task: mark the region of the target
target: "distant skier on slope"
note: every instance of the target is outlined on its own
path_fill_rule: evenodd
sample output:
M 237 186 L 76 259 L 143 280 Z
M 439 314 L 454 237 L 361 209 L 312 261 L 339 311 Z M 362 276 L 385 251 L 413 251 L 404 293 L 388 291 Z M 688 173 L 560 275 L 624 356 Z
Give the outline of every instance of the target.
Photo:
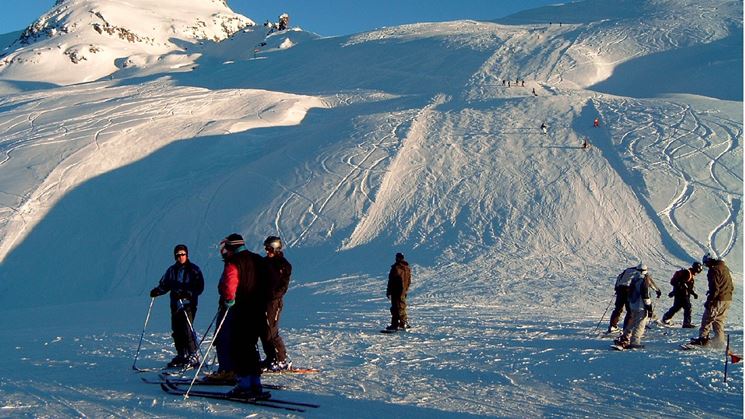
M 599 118 L 596 117 L 594 120 L 593 125 L 595 127 L 599 127 Z
M 158 285 L 150 291 L 150 296 L 154 298 L 170 292 L 171 325 L 173 341 L 178 354 L 166 365 L 170 368 L 189 366 L 195 366 L 199 364 L 199 360 L 197 344 L 193 326 L 198 304 L 198 297 L 204 290 L 204 281 L 202 273 L 199 267 L 188 259 L 188 247 L 183 244 L 177 244 L 174 249 L 175 263 L 168 268 L 161 278 Z
M 616 298 L 615 303 L 615 308 L 611 314 L 609 327 L 607 333 L 619 332 L 618 323 L 625 307 L 626 315 L 624 319 L 624 326 L 630 322 L 629 293 L 632 280 L 639 276 L 643 276 L 646 272 L 646 265 L 640 263 L 639 265 L 625 269 L 622 273 L 618 275 L 614 286 Z
M 289 25 L 289 15 L 286 13 L 284 13 L 279 16 L 278 24 L 277 26 L 279 31 L 282 31 L 288 29 Z
M 545 122 L 541 122 L 543 123 L 541 124 L 540 128 L 543 133 L 543 134 L 547 134 L 547 124 L 546 126 Z
M 632 349 L 643 348 L 641 341 L 644 334 L 646 325 L 649 319 L 653 317 L 653 310 L 651 302 L 650 292 L 652 279 L 647 273 L 646 265 L 641 264 L 637 269 L 639 274 L 633 276 L 629 289 L 629 299 L 630 321 L 624 323 L 623 334 L 613 342 L 624 349 Z
M 694 262 L 690 268 L 678 270 L 673 276 L 670 282 L 673 287 L 673 289 L 669 296 L 674 298 L 673 306 L 664 314 L 661 321 L 667 325 L 672 325 L 671 318 L 682 308 L 684 313 L 683 328 L 692 328 L 697 327 L 691 323 L 692 308 L 690 298 L 691 294 L 695 299 L 699 298 L 694 289 L 695 275 L 702 272 L 704 266 L 699 262 Z
M 705 309 L 703 314 L 698 338 L 691 340 L 691 344 L 703 346 L 710 344 L 710 333 L 713 328 L 716 337 L 715 346 L 722 346 L 725 340 L 724 325 L 727 317 L 727 313 L 731 305 L 734 286 L 730 272 L 724 261 L 716 257 L 713 253 L 709 252 L 703 257 L 702 262 L 708 269 L 707 275 L 708 285 L 707 299 L 704 305 Z
M 584 138 L 582 146 L 582 149 L 587 149 L 591 146 L 590 145 L 587 138 Z
M 391 325 L 385 328 L 389 331 L 402 330 L 409 328 L 406 306 L 406 301 L 411 279 L 411 271 L 408 262 L 404 259 L 404 255 L 400 253 L 396 253 L 395 258 L 395 262 L 391 267 L 388 277 L 388 281 L 386 293 L 386 297 L 390 299 L 391 303 Z

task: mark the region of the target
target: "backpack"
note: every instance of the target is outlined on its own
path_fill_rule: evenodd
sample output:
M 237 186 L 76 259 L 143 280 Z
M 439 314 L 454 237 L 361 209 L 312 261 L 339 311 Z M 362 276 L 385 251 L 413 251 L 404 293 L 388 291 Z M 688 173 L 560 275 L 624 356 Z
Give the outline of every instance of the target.
M 634 278 L 638 275 L 638 271 L 633 267 L 625 270 L 618 276 L 616 282 L 615 287 L 625 286 L 629 286 Z

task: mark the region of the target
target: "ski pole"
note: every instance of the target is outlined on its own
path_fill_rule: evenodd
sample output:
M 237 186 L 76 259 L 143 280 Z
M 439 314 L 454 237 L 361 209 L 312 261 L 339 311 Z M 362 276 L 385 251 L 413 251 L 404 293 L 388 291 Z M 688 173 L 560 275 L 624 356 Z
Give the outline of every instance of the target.
M 214 344 L 223 325 L 227 317 L 230 308 L 229 306 L 225 308 L 225 312 L 222 318 L 219 323 L 212 340 L 209 345 L 205 353 L 205 355 L 202 359 L 188 388 L 184 395 L 184 399 L 188 399 L 190 390 L 191 390 L 200 372 L 211 349 Z
M 730 335 L 728 333 L 727 336 L 727 343 L 725 353 L 725 357 L 724 378 L 724 383 L 728 382 L 727 381 L 728 366 L 729 356 L 730 339 Z
M 139 342 L 134 359 L 132 366 L 132 370 L 139 370 L 136 366 L 136 362 L 138 358 L 143 340 L 145 331 L 148 323 L 155 299 L 154 297 L 151 297 L 151 300 L 144 324 L 142 333 Z
M 595 333 L 599 327 L 603 320 L 609 308 L 613 302 L 615 298 L 615 294 L 611 299 L 603 314 L 600 319 L 598 323 L 591 333 Z
M 198 344 L 201 349 L 201 346 L 213 325 L 214 325 L 217 317 L 219 313 L 219 311 L 218 311 L 213 318 L 207 329 L 205 331 L 203 335 Z
M 197 335 L 195 331 L 191 321 L 185 307 L 187 306 L 183 303 L 183 299 L 179 299 L 179 303 L 180 307 L 184 314 L 186 319 L 186 321 L 189 327 L 194 341 L 198 340 L 197 339 Z M 201 349 L 200 347 L 196 347 L 200 355 L 200 357 L 202 356 Z

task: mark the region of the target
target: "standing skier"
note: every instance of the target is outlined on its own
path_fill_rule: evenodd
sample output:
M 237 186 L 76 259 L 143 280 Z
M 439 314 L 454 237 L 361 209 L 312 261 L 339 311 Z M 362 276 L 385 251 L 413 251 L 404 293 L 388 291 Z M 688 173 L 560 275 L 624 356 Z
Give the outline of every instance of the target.
M 264 242 L 266 254 L 265 260 L 268 270 L 268 300 L 266 309 L 267 325 L 265 332 L 261 337 L 261 342 L 266 358 L 262 363 L 262 367 L 274 371 L 285 370 L 291 368 L 291 363 L 287 359 L 286 348 L 279 333 L 279 320 L 283 307 L 283 298 L 288 289 L 292 269 L 291 265 L 284 256 L 281 238 L 274 236 L 269 236 Z
M 650 291 L 651 276 L 646 273 L 646 265 L 641 265 L 639 270 L 640 274 L 634 276 L 629 287 L 629 303 L 630 321 L 624 323 L 623 334 L 613 343 L 625 349 L 627 348 L 631 349 L 642 348 L 641 341 L 649 318 L 653 317 L 653 309 L 651 304 Z
M 546 126 L 545 122 L 541 122 L 543 123 L 541 124 L 540 128 L 543 133 L 543 134 L 547 134 L 547 124 Z
M 599 118 L 596 117 L 594 120 L 593 126 L 595 127 L 599 127 Z
M 611 314 L 609 328 L 608 326 L 607 334 L 619 331 L 618 324 L 621 314 L 626 308 L 626 315 L 624 319 L 624 328 L 630 321 L 631 312 L 629 306 L 629 296 L 630 286 L 633 279 L 646 274 L 646 265 L 641 263 L 635 267 L 629 267 L 617 276 L 616 282 L 614 287 L 616 296 L 615 303 L 615 308 Z
M 391 325 L 385 328 L 386 330 L 393 331 L 400 329 L 406 329 L 409 327 L 406 309 L 406 300 L 411 278 L 411 271 L 408 262 L 404 260 L 404 255 L 400 253 L 396 253 L 395 258 L 395 262 L 391 267 L 388 278 L 386 297 L 390 299 L 391 303 Z
M 150 291 L 150 296 L 154 298 L 170 292 L 170 302 L 172 335 L 177 354 L 167 365 L 170 368 L 198 365 L 199 361 L 197 344 L 193 326 L 198 304 L 198 297 L 204 290 L 204 281 L 202 273 L 199 267 L 188 259 L 188 247 L 183 244 L 177 244 L 174 249 L 175 263 L 169 267 L 161 278 L 158 285 Z
M 247 250 L 242 236 L 233 232 L 220 243 L 220 251 L 225 261 L 223 273 L 218 286 L 224 317 L 222 328 L 217 337 L 218 350 L 223 352 L 222 357 L 218 353 L 219 361 L 228 360 L 237 376 L 238 384 L 230 391 L 232 395 L 264 398 L 268 396 L 263 390 L 260 379 L 261 370 L 259 365 L 260 357 L 256 345 L 259 338 L 266 331 L 266 294 L 265 279 L 266 273 L 265 262 L 261 256 Z
M 707 275 L 708 285 L 707 299 L 704 305 L 705 309 L 703 315 L 699 332 L 699 337 L 691 340 L 691 344 L 704 346 L 708 344 L 710 340 L 710 331 L 713 329 L 716 336 L 716 346 L 721 346 L 724 342 L 724 324 L 726 320 L 728 310 L 731 306 L 734 287 L 730 272 L 723 260 L 717 258 L 711 253 L 707 253 L 703 258 L 702 262 L 708 269 Z
M 692 328 L 697 327 L 691 323 L 691 304 L 690 297 L 692 294 L 695 299 L 699 298 L 694 289 L 695 274 L 702 272 L 703 268 L 700 262 L 694 262 L 690 268 L 678 270 L 673 276 L 670 282 L 673 287 L 673 289 L 669 296 L 674 298 L 673 306 L 662 316 L 662 323 L 668 325 L 672 324 L 671 319 L 682 307 L 684 315 L 683 328 Z

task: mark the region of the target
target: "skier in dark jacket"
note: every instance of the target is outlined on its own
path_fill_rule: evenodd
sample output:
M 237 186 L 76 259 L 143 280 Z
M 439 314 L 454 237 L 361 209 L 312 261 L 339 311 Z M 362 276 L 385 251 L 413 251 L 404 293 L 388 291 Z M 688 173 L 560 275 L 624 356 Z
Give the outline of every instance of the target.
M 704 305 L 705 309 L 702 319 L 698 338 L 692 339 L 691 344 L 704 346 L 710 344 L 710 333 L 712 328 L 716 336 L 716 346 L 721 346 L 724 342 L 724 324 L 726 320 L 728 311 L 731 305 L 734 286 L 730 271 L 723 260 L 717 258 L 712 253 L 708 253 L 703 257 L 702 264 L 708 268 L 707 276 L 708 284 L 707 299 Z
M 411 271 L 408 262 L 404 260 L 404 255 L 398 252 L 395 256 L 395 262 L 391 267 L 389 274 L 386 295 L 391 301 L 391 306 L 390 310 L 392 318 L 391 323 L 386 329 L 391 331 L 401 329 L 405 329 L 409 327 L 406 309 L 406 301 L 411 279 Z
M 170 302 L 172 335 L 177 352 L 176 356 L 168 364 L 168 368 L 198 365 L 199 361 L 197 344 L 193 326 L 198 304 L 198 297 L 204 290 L 204 281 L 202 273 L 199 267 L 188 259 L 188 249 L 186 245 L 180 244 L 174 247 L 175 263 L 169 267 L 160 280 L 159 284 L 149 292 L 153 298 L 170 292 Z
M 690 268 L 678 270 L 673 276 L 670 282 L 673 287 L 673 289 L 669 296 L 674 298 L 673 306 L 662 316 L 662 324 L 671 325 L 671 319 L 682 307 L 684 314 L 683 328 L 693 328 L 696 326 L 691 323 L 691 304 L 690 297 L 692 294 L 694 298 L 698 298 L 694 288 L 695 275 L 702 272 L 703 268 L 700 262 L 694 262 Z
M 624 326 L 631 321 L 631 311 L 629 305 L 629 293 L 632 280 L 637 276 L 644 276 L 646 273 L 646 265 L 640 263 L 639 265 L 625 269 L 622 273 L 618 275 L 614 288 L 616 297 L 615 302 L 615 308 L 611 314 L 609 327 L 606 333 L 611 333 L 619 331 L 618 324 L 622 313 L 626 308 L 626 315 L 624 319 Z
M 287 359 L 286 348 L 279 333 L 279 321 L 281 312 L 283 308 L 283 298 L 288 289 L 292 271 L 292 267 L 283 254 L 283 247 L 281 239 L 275 236 L 270 236 L 263 242 L 267 254 L 264 259 L 267 265 L 268 273 L 267 277 L 268 295 L 268 300 L 266 309 L 267 323 L 265 334 L 261 336 L 262 345 L 266 358 L 262 363 L 262 367 L 274 371 L 290 369 L 291 364 Z

